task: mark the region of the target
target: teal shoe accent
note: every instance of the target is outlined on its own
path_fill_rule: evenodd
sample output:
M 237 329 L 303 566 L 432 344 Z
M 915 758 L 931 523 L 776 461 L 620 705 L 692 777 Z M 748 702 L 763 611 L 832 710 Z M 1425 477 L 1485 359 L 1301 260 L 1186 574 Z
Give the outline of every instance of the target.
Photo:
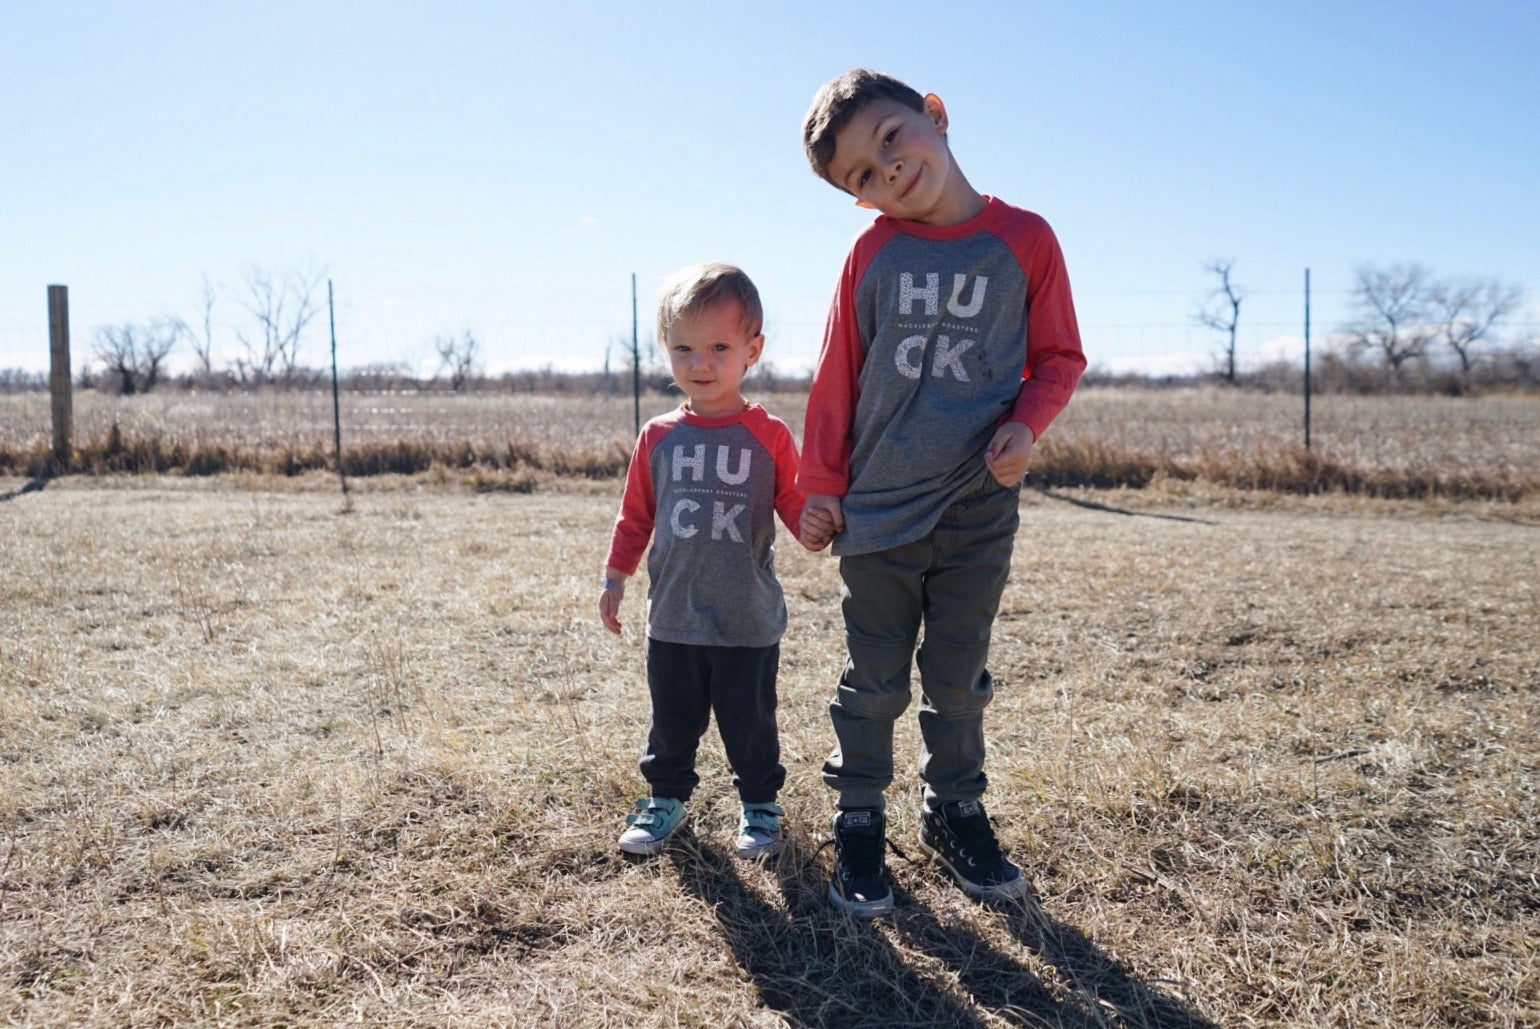
M 744 804 L 735 845 L 735 851 L 739 857 L 747 859 L 761 859 L 779 853 L 785 844 L 781 820 L 787 814 L 783 808 L 773 802 Z
M 618 845 L 623 852 L 640 855 L 652 855 L 661 852 L 672 838 L 687 822 L 688 814 L 684 803 L 674 798 L 650 797 L 636 801 L 634 813 L 626 817 L 628 827 L 619 838 Z

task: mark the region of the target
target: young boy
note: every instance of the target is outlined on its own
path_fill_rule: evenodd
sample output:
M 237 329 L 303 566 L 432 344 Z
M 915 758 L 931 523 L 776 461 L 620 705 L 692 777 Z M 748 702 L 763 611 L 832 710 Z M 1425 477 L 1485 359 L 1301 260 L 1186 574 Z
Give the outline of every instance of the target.
M 840 563 L 848 661 L 830 709 L 838 745 L 823 767 L 824 780 L 837 792 L 836 861 L 829 899 L 837 908 L 863 918 L 888 914 L 894 905 L 884 866 L 885 790 L 893 779 L 892 724 L 910 703 L 910 669 L 918 647 L 924 797 L 919 842 L 971 896 L 1017 898 L 1031 889 L 1023 874 L 1002 854 L 980 799 L 986 787 L 982 715 L 994 689 L 986 664 L 991 629 L 1005 583 L 1018 520 L 1019 488 L 1034 443 L 1065 405 L 1086 366 L 1058 241 L 1043 218 L 973 190 L 950 152 L 943 102 L 888 76 L 860 68 L 822 86 L 803 124 L 804 147 L 815 173 L 882 215 L 859 235 L 843 267 L 809 397 L 799 484 L 807 494 L 801 539 L 812 547 L 832 539 Z
M 695 767 L 696 750 L 713 710 L 743 808 L 734 850 L 743 858 L 763 858 L 781 850 L 783 809 L 774 802 L 784 782 L 776 724 L 778 652 L 787 614 L 773 559 L 774 513 L 796 533 L 804 500 L 795 485 L 799 457 L 787 425 L 743 399 L 740 389 L 743 376 L 759 359 L 763 346 L 761 302 L 753 282 L 737 267 L 712 262 L 686 268 L 672 276 L 660 295 L 656 335 L 668 354 L 674 379 L 688 398 L 680 407 L 645 424 L 633 453 L 606 563 L 598 613 L 605 627 L 618 635 L 625 585 L 648 546 L 647 669 L 652 721 L 640 768 L 652 795 L 638 802 L 618 843 L 623 852 L 658 854 L 687 821 L 686 804 L 699 780 Z

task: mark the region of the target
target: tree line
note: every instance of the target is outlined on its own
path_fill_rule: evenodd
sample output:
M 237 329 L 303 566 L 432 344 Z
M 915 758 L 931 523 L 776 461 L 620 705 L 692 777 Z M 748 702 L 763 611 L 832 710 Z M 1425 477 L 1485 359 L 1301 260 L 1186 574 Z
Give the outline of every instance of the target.
M 1313 362 L 1314 387 L 1327 392 L 1419 391 L 1467 394 L 1496 389 L 1540 390 L 1540 338 L 1509 325 L 1524 306 L 1524 290 L 1493 276 L 1445 277 L 1416 262 L 1356 268 L 1350 291 L 1350 317 L 1327 334 Z M 221 291 L 204 275 L 196 309 L 190 316 L 166 316 L 97 327 L 93 333 L 92 360 L 83 363 L 77 381 L 83 387 L 123 394 L 146 393 L 166 384 L 184 388 L 242 389 L 270 386 L 300 389 L 330 385 L 330 370 L 303 365 L 301 342 L 325 307 L 325 268 L 306 265 L 279 269 L 251 266 L 235 291 Z M 600 372 L 560 372 L 547 368 L 486 375 L 479 341 L 469 328 L 438 335 L 431 344 L 439 364 L 425 377 L 396 362 L 348 368 L 341 381 L 349 389 L 627 393 L 636 379 L 645 389 L 666 390 L 671 386 L 667 368 L 650 339 L 639 346 L 639 369 L 629 339 L 609 339 Z M 1295 389 L 1298 366 L 1284 361 L 1243 371 L 1238 362 L 1237 339 L 1248 291 L 1237 278 L 1235 258 L 1209 260 L 1203 267 L 1215 282 L 1192 316 L 1196 323 L 1221 335 L 1211 371 L 1182 376 L 1112 375 L 1092 369 L 1087 382 L 1130 384 L 1188 383 L 1210 378 L 1236 386 Z M 214 323 L 215 306 L 232 302 L 241 311 L 232 328 L 238 347 L 234 358 L 216 366 Z M 783 374 L 765 361 L 752 373 L 752 387 L 770 391 L 806 388 L 806 374 Z M 46 387 L 44 377 L 0 368 L 0 392 Z M 179 348 L 192 352 L 192 370 L 169 375 L 168 360 Z
M 1540 341 L 1532 332 L 1504 331 L 1525 304 L 1523 288 L 1493 276 L 1442 277 L 1420 263 L 1400 263 L 1383 266 L 1365 265 L 1356 268 L 1350 290 L 1350 317 L 1327 338 L 1321 363 L 1333 378 L 1322 386 L 1362 391 L 1416 389 L 1469 394 L 1487 388 L 1535 388 L 1540 385 Z M 1258 372 L 1245 377 L 1237 367 L 1237 336 L 1246 290 L 1235 279 L 1235 258 L 1210 260 L 1204 267 L 1216 282 L 1192 316 L 1198 324 L 1222 334 L 1215 362 L 1215 377 L 1232 384 L 1258 379 Z M 1261 369 L 1262 378 L 1276 370 Z
M 99 374 L 87 363 L 82 370 L 83 384 L 123 394 L 150 392 L 165 379 L 166 361 L 184 342 L 194 357 L 194 370 L 181 378 L 185 383 L 250 387 L 294 383 L 309 376 L 301 375 L 301 343 L 307 330 L 324 308 L 325 269 L 314 264 L 280 269 L 255 266 L 248 269 L 233 299 L 243 313 L 233 329 L 240 351 L 225 367 L 215 368 L 214 311 L 221 293 L 207 276 L 203 277 L 197 311 L 190 317 L 164 316 L 140 323 L 128 322 L 96 328 L 92 350 L 100 366 Z
M 302 340 L 325 306 L 326 269 L 315 265 L 280 269 L 252 266 L 234 291 L 219 290 L 205 274 L 195 311 L 189 316 L 164 316 L 97 327 L 92 335 L 91 359 L 82 365 L 76 377 L 77 386 L 123 395 L 146 393 L 162 386 L 186 389 L 311 388 L 330 387 L 331 370 L 302 363 Z M 629 394 L 636 382 L 645 390 L 667 391 L 673 381 L 653 340 L 645 338 L 634 353 L 630 338 L 612 337 L 603 350 L 603 366 L 599 372 L 559 372 L 549 367 L 487 375 L 480 343 L 471 328 L 437 334 L 430 344 L 438 364 L 428 376 L 419 375 L 403 362 L 378 362 L 339 370 L 339 386 L 356 391 L 448 390 L 454 392 L 555 392 Z M 232 330 L 239 347 L 236 357 L 221 365 L 215 365 L 215 306 L 233 302 L 240 312 Z M 764 360 L 750 373 L 752 387 L 765 391 L 805 389 L 807 376 L 782 374 Z M 46 376 L 0 368 L 0 393 L 46 388 Z M 192 351 L 192 370 L 171 374 L 168 360 L 177 351 Z

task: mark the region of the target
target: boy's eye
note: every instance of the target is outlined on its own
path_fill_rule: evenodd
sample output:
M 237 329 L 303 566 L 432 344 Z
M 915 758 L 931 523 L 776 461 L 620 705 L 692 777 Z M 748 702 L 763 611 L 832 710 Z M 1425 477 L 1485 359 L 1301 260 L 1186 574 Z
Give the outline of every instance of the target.
M 885 134 L 882 144 L 885 147 L 891 145 L 898 133 L 899 129 L 895 128 Z
M 858 189 L 865 186 L 869 179 L 871 174 L 870 170 L 867 170 L 860 173 L 856 182 Z

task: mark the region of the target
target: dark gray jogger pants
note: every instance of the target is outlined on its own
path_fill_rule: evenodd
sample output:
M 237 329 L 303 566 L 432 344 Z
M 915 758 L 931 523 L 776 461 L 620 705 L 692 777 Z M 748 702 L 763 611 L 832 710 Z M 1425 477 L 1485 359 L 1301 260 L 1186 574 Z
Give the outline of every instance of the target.
M 992 628 L 1006 581 L 1019 517 L 1019 493 L 991 480 L 947 509 L 933 532 L 917 541 L 884 551 L 841 558 L 842 598 L 849 658 L 830 709 L 838 746 L 822 768 L 825 782 L 838 792 L 839 808 L 885 807 L 884 792 L 894 777 L 893 723 L 911 701 L 911 665 L 918 664 L 922 693 L 919 718 L 923 747 L 919 769 L 927 808 L 980 795 L 985 790 L 983 712 L 992 697 L 993 683 L 986 666 Z
M 646 750 L 639 767 L 653 794 L 687 801 L 700 780 L 695 768 L 698 745 L 714 712 L 728 762 L 735 773 L 733 781 L 743 803 L 773 802 L 784 783 L 786 772 L 781 762 L 776 719 L 779 645 L 757 648 L 702 646 L 647 640 L 647 673 L 653 709 Z

